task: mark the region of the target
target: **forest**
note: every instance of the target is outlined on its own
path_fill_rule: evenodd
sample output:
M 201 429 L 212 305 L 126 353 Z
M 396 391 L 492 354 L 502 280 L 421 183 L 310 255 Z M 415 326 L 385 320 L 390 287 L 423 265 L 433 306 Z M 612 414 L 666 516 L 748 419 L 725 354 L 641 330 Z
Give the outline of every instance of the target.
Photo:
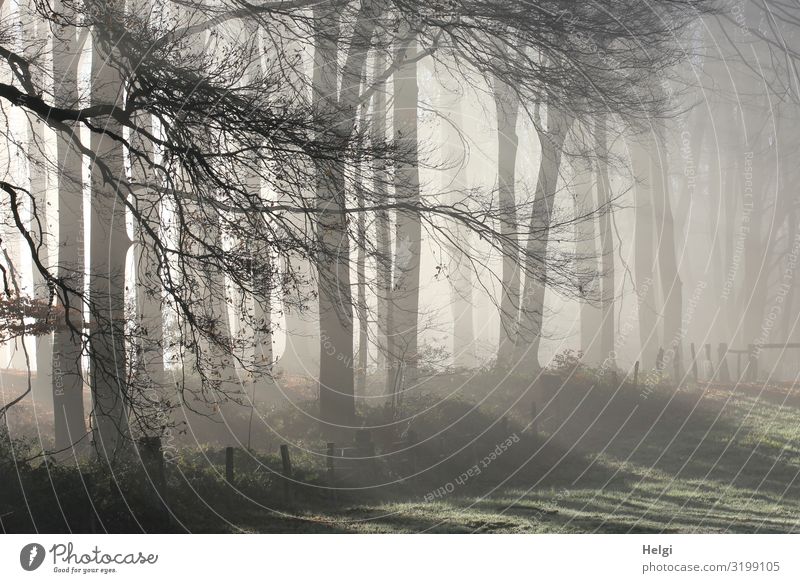
M 800 518 L 800 393 L 800 198 L 792 193 L 800 171 L 790 160 L 800 143 L 800 6 L 787 0 L 426 0 L 0 0 L 0 315 L 0 530 L 5 533 L 462 532 L 795 532 Z

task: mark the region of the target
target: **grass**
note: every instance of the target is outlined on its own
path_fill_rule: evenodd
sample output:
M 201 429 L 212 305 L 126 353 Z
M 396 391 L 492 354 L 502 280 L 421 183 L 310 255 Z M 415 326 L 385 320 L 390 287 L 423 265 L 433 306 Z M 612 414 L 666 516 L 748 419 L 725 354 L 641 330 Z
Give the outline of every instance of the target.
M 741 384 L 734 388 L 711 386 L 682 391 L 664 388 L 649 397 L 657 404 L 651 408 L 664 413 L 660 419 L 642 428 L 598 427 L 578 442 L 588 450 L 588 463 L 577 479 L 563 480 L 547 487 L 537 487 L 534 479 L 529 487 L 472 484 L 464 494 L 458 491 L 429 503 L 423 495 L 402 501 L 354 505 L 309 518 L 318 522 L 319 531 L 372 532 L 624 533 L 633 532 L 796 532 L 800 515 L 800 443 L 798 413 L 792 390 Z
M 457 456 L 421 458 L 419 475 L 410 479 L 408 469 L 386 463 L 359 483 L 341 484 L 335 503 L 327 489 L 324 460 L 309 454 L 295 456 L 299 485 L 291 501 L 284 500 L 279 458 L 274 452 L 241 457 L 234 484 L 226 484 L 221 467 L 223 457 L 220 448 L 188 449 L 168 469 L 168 504 L 173 518 L 167 530 L 182 532 L 349 532 L 358 533 L 433 532 L 562 533 L 695 532 L 795 532 L 800 518 L 800 426 L 797 421 L 800 402 L 794 387 L 771 385 L 707 385 L 677 389 L 662 385 L 645 396 L 626 384 L 621 392 L 612 387 L 587 384 L 569 387 L 557 399 L 539 408 L 548 425 L 541 433 L 525 432 L 524 411 L 511 414 L 508 430 L 520 438 L 493 458 L 487 458 L 508 435 L 498 432 L 496 407 L 477 412 L 467 402 L 453 402 L 436 410 L 451 417 L 420 418 L 421 439 L 470 410 L 469 424 L 484 435 Z M 46 503 L 49 489 L 62 501 L 80 499 L 84 485 L 65 469 L 53 483 L 53 473 L 40 465 L 22 471 L 22 487 L 41 515 L 26 522 L 19 498 L 0 492 L 0 523 L 5 531 L 64 531 L 66 526 L 53 519 Z M 111 482 L 96 477 L 91 502 L 102 508 L 100 524 L 86 526 L 73 516 L 86 516 L 85 505 L 65 509 L 71 530 L 149 531 L 166 529 L 147 523 L 148 512 L 140 513 L 139 521 L 127 519 Z M 142 497 L 146 487 L 135 475 L 122 493 L 126 502 Z

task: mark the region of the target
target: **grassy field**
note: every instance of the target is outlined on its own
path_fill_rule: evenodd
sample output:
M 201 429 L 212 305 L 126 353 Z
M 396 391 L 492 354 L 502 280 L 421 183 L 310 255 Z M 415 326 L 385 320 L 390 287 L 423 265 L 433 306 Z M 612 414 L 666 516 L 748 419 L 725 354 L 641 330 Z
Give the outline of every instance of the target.
M 740 386 L 702 385 L 678 389 L 662 385 L 645 392 L 625 385 L 572 384 L 539 409 L 538 427 L 535 432 L 527 424 L 525 409 L 509 412 L 507 424 L 498 424 L 498 411 L 508 411 L 503 403 L 485 403 L 479 410 L 466 401 L 440 401 L 428 420 L 422 415 L 415 421 L 426 441 L 433 443 L 436 427 L 466 428 L 478 435 L 463 447 L 450 445 L 443 454 L 430 446 L 412 477 L 406 465 L 383 459 L 353 482 L 342 479 L 335 484 L 339 489 L 334 501 L 326 478 L 324 458 L 304 453 L 301 435 L 309 439 L 305 448 L 320 447 L 308 433 L 283 437 L 293 443 L 295 478 L 300 484 L 291 500 L 285 497 L 279 457 L 274 449 L 237 453 L 237 474 L 233 485 L 224 480 L 224 452 L 219 447 L 187 447 L 167 469 L 168 524 L 154 503 L 147 481 L 132 463 L 129 472 L 110 477 L 90 464 L 81 466 L 80 471 L 41 462 L 16 463 L 22 454 L 18 443 L 0 466 L 0 525 L 7 532 L 537 532 L 598 533 L 628 532 L 796 532 L 800 518 L 800 397 L 792 386 L 750 384 Z M 298 425 L 295 417 L 283 419 L 285 430 Z
M 665 388 L 653 397 L 654 409 L 662 414 L 645 429 L 634 426 L 635 412 L 626 424 L 592 428 L 577 443 L 586 453 L 587 463 L 576 477 L 551 480 L 547 488 L 538 484 L 544 476 L 522 488 L 510 474 L 485 485 L 477 481 L 429 502 L 424 494 L 385 503 L 348 505 L 329 512 L 308 513 L 297 522 L 280 520 L 278 525 L 264 515 L 241 527 L 255 531 L 284 530 L 346 532 L 558 532 L 581 533 L 675 532 L 796 532 L 800 515 L 800 452 L 798 400 L 790 387 L 741 385 L 734 387 L 709 386 L 677 391 Z M 554 467 L 552 473 L 571 473 L 563 467 Z M 573 457 L 563 464 L 578 464 Z M 516 483 L 503 485 L 502 478 Z M 270 524 L 266 530 L 260 518 Z

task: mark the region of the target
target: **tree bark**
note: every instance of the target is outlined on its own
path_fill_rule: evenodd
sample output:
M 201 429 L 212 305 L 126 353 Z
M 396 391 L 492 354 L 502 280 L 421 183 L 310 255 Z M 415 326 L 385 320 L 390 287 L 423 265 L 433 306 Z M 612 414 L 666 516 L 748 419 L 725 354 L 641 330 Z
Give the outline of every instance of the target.
M 85 285 L 84 264 L 83 173 L 82 155 L 71 136 L 63 132 L 56 132 L 56 153 L 59 171 L 57 175 L 58 201 L 58 257 L 57 276 L 68 284 L 69 288 L 75 291 L 59 299 L 59 307 L 69 313 L 69 321 L 74 331 L 62 327 L 54 332 L 52 363 L 52 390 L 53 394 L 55 451 L 64 453 L 58 455 L 68 459 L 85 450 L 86 439 L 73 450 L 69 448 L 87 435 L 84 402 L 84 378 L 81 360 L 83 349 L 81 334 L 83 330 L 83 307 L 80 297 Z M 54 101 L 58 107 L 75 107 L 78 103 L 78 63 L 81 50 L 75 27 L 64 27 L 53 36 Z M 67 11 L 67 6 L 57 0 L 55 9 Z
M 274 352 L 273 345 L 272 296 L 274 263 L 269 248 L 258 248 L 254 246 L 251 250 L 252 279 L 253 293 L 249 299 L 252 303 L 252 324 L 254 328 L 252 338 L 254 376 L 252 380 L 253 389 L 251 407 L 255 408 L 259 396 L 272 405 L 278 402 L 279 396 L 273 375 Z M 247 72 L 248 81 L 257 81 L 263 74 L 261 59 L 261 52 L 257 48 Z M 258 173 L 250 171 L 247 177 L 247 188 L 257 199 L 262 199 L 262 180 Z M 256 22 L 245 21 L 243 29 L 252 38 L 264 37 L 264 32 Z M 267 229 L 266 217 L 262 216 L 258 224 L 264 234 Z
M 521 372 L 536 373 L 541 367 L 538 356 L 543 324 L 544 301 L 547 282 L 547 253 L 553 208 L 565 138 L 574 120 L 570 114 L 559 109 L 554 105 L 548 105 L 548 114 L 547 131 L 538 130 L 541 147 L 541 159 L 534 201 L 532 207 L 525 262 L 525 277 L 516 345 L 516 357 Z
M 91 148 L 101 163 L 95 162 L 92 167 L 92 178 L 90 299 L 92 307 L 92 327 L 90 337 L 90 377 L 93 397 L 94 443 L 99 456 L 110 463 L 115 461 L 128 443 L 128 416 L 125 400 L 127 388 L 127 372 L 125 342 L 125 276 L 126 258 L 130 243 L 126 228 L 126 216 L 124 204 L 120 199 L 120 190 L 126 179 L 122 145 L 104 133 L 92 133 Z M 123 77 L 110 60 L 108 42 L 95 29 L 93 36 L 91 105 L 111 105 L 123 108 Z M 122 136 L 122 128 L 118 122 L 109 117 L 105 122 L 105 130 Z
M 377 326 L 378 368 L 390 381 L 392 376 L 387 374 L 388 355 L 389 351 L 388 334 L 392 327 L 390 323 L 391 318 L 392 270 L 393 260 L 391 252 L 392 242 L 389 211 L 377 209 L 375 218 L 376 232 Z M 386 117 L 386 82 L 378 82 L 372 100 L 372 118 L 370 126 L 370 137 L 373 148 L 380 152 L 385 151 L 387 122 Z M 373 190 L 377 200 L 389 202 L 389 179 L 386 162 L 383 155 L 378 155 L 373 162 Z M 388 66 L 385 53 L 379 48 L 375 54 L 373 78 L 378 79 Z
M 630 143 L 630 150 L 632 169 L 635 182 L 634 189 L 635 219 L 634 242 L 634 274 L 637 298 L 640 344 L 640 360 L 644 369 L 651 369 L 655 367 L 659 341 L 657 311 L 655 295 L 655 272 L 654 233 L 655 227 L 653 219 L 652 185 L 650 174 L 650 156 L 645 146 L 638 143 Z
M 473 313 L 473 290 L 472 269 L 468 252 L 469 242 L 469 234 L 459 221 L 451 221 L 448 248 L 450 259 L 448 267 L 448 278 L 450 285 L 452 327 L 452 363 L 457 368 L 465 369 L 475 367 L 475 344 Z M 443 120 L 442 140 L 445 163 L 449 166 L 444 173 L 443 190 L 449 194 L 449 204 L 459 207 L 466 203 L 468 186 L 467 161 L 462 132 L 464 127 L 462 108 L 463 95 L 452 87 L 458 83 L 456 79 L 452 77 L 440 86 L 443 93 L 442 105 L 443 111 L 448 119 Z
M 35 208 L 34 215 L 41 224 L 43 244 L 39 252 L 39 258 L 43 265 L 50 266 L 50 241 L 48 236 L 50 221 L 47 193 L 48 180 L 46 167 L 44 122 L 37 116 L 29 116 L 27 130 L 27 159 L 29 175 L 30 190 Z M 36 8 L 32 0 L 26 0 L 20 3 L 20 8 L 23 32 L 24 56 L 31 62 L 42 59 L 36 55 L 47 41 L 48 29 L 36 12 Z M 32 387 L 35 398 L 40 399 L 49 393 L 52 386 L 52 370 L 53 334 L 46 334 L 35 338 L 36 380 Z M 39 270 L 33 268 L 33 297 L 42 303 L 49 300 L 49 291 Z M 43 88 L 45 80 L 40 73 L 40 67 L 47 67 L 44 62 L 37 67 L 31 67 L 32 84 L 38 88 Z M 35 224 L 30 226 L 34 233 L 38 231 Z
M 394 74 L 394 132 L 395 144 L 399 152 L 395 174 L 395 195 L 397 203 L 408 207 L 396 213 L 396 225 L 394 269 L 394 286 L 392 295 L 391 370 L 394 380 L 395 407 L 401 403 L 403 390 L 415 383 L 419 363 L 418 328 L 421 236 L 421 225 L 418 207 L 420 200 L 420 190 L 418 160 L 418 94 L 417 65 L 414 59 L 417 48 L 417 38 L 410 36 L 408 26 L 404 24 L 395 48 L 395 62 L 402 62 Z
M 608 168 L 608 153 L 606 119 L 603 115 L 596 123 L 597 181 L 598 203 L 603 210 L 600 219 L 599 225 L 601 261 L 601 340 L 600 344 L 603 365 L 612 369 L 616 367 L 614 346 L 615 338 L 615 285 L 614 254 L 611 201 L 612 197 Z
M 314 265 L 304 257 L 296 256 L 286 259 L 284 271 L 293 273 L 297 279 L 295 298 L 292 306 L 284 303 L 285 329 L 285 347 L 275 366 L 281 373 L 308 377 L 315 377 L 319 368 L 319 351 L 318 306 L 315 300 L 308 301 L 307 297 L 313 293 Z
M 360 81 L 369 44 L 374 32 L 376 14 L 372 3 L 366 0 L 362 4 L 352 35 L 346 60 L 342 68 L 341 87 L 339 91 L 339 48 L 341 24 L 337 6 L 319 5 L 314 6 L 315 29 L 314 34 L 315 51 L 312 101 L 322 139 L 332 139 L 342 155 L 338 158 L 317 161 L 316 195 L 319 212 L 317 239 L 319 249 L 317 258 L 320 336 L 320 365 L 319 386 L 320 420 L 329 434 L 338 434 L 355 423 L 353 325 L 353 310 L 350 271 L 350 245 L 345 208 L 346 204 L 345 181 L 345 154 L 353 133 L 360 94 Z
M 496 114 L 498 138 L 498 199 L 500 211 L 500 231 L 502 239 L 503 260 L 502 264 L 499 338 L 496 365 L 499 370 L 509 369 L 513 361 L 514 349 L 519 322 L 521 276 L 520 272 L 518 242 L 518 224 L 516 194 L 516 164 L 518 148 L 518 137 L 516 129 L 520 105 L 519 97 L 514 90 L 500 79 L 495 76 L 493 92 Z
M 367 240 L 366 211 L 358 210 L 357 223 L 356 243 L 357 247 L 356 270 L 357 284 L 356 312 L 359 326 L 357 359 L 355 375 L 355 394 L 364 396 L 366 389 L 368 358 L 369 327 L 367 297 L 366 266 L 366 250 Z M 362 170 L 362 162 L 358 157 L 355 161 L 354 184 L 357 206 L 362 209 L 365 204 L 365 197 Z M 364 119 L 364 111 L 362 107 L 361 119 Z
M 576 268 L 580 283 L 580 344 L 583 362 L 593 365 L 602 363 L 600 340 L 601 312 L 598 306 L 599 295 L 597 234 L 595 229 L 597 205 L 594 194 L 594 178 L 593 165 L 590 159 L 579 158 L 573 161 L 574 175 L 574 209 L 576 252 Z
M 656 224 L 660 235 L 658 239 L 658 262 L 663 301 L 663 339 L 662 346 L 666 347 L 666 359 L 669 371 L 676 371 L 680 378 L 682 374 L 682 283 L 679 273 L 676 252 L 675 226 L 671 208 L 666 144 L 660 139 L 659 146 L 650 150 L 653 157 L 651 167 L 653 168 L 652 181 L 654 188 L 653 204 Z
M 159 265 L 152 252 L 148 252 L 148 247 L 152 248 L 153 243 L 145 228 L 138 226 L 135 235 L 134 253 L 136 286 L 136 314 L 140 337 L 135 339 L 137 346 L 136 364 L 137 374 L 145 385 L 156 389 L 163 388 L 166 384 L 164 357 L 164 326 L 161 275 Z M 154 159 L 155 149 L 153 143 L 137 132 L 130 137 L 132 148 L 145 154 L 146 160 L 139 160 L 131 159 L 131 176 L 134 186 L 160 184 L 161 178 L 146 161 Z M 159 193 L 150 193 L 150 187 L 143 187 L 137 198 L 142 214 L 141 220 L 147 222 L 150 229 L 160 236 L 164 236 L 162 228 L 162 210 Z M 151 116 L 142 116 L 137 121 L 137 125 L 152 135 L 155 128 Z

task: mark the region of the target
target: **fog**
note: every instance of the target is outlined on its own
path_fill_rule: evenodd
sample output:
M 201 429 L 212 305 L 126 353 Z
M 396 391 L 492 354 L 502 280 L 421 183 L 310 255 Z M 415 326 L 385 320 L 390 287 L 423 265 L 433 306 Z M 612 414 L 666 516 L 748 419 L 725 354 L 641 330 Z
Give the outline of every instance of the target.
M 638 451 L 641 465 L 675 444 L 695 453 L 731 436 L 733 448 L 717 469 L 749 468 L 747 422 L 736 415 L 753 399 L 772 423 L 793 406 L 800 345 L 797 265 L 800 241 L 795 154 L 800 136 L 798 8 L 781 2 L 686 0 L 650 3 L 606 1 L 587 7 L 559 1 L 429 3 L 368 1 L 255 3 L 150 1 L 58 3 L 53 11 L 34 1 L 1 2 L 0 125 L 5 148 L 0 149 L 0 418 L 11 461 L 16 442 L 25 443 L 25 464 L 143 470 L 160 496 L 189 484 L 192 470 L 241 480 L 271 504 L 306 507 L 360 500 L 360 488 L 386 499 L 437 501 L 478 454 L 500 450 L 471 489 L 529 488 L 522 498 L 548 488 L 595 488 L 618 473 L 652 486 L 625 463 Z M 673 459 L 657 457 L 660 471 L 691 480 Z M 176 521 L 148 504 L 157 531 L 174 527 Z M 766 439 L 794 452 L 798 444 L 784 432 Z

